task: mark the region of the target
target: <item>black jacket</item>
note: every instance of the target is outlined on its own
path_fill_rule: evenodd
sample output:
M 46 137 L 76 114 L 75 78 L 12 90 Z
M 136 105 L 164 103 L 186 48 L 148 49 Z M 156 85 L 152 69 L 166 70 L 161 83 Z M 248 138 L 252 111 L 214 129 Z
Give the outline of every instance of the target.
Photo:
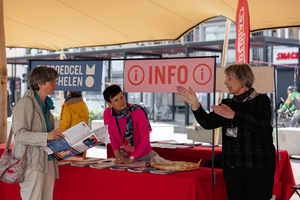
M 212 112 L 208 114 L 201 106 L 195 111 L 193 111 L 196 119 L 201 126 L 206 129 L 212 129 L 222 127 L 222 166 L 225 167 L 258 168 L 275 168 L 276 166 L 275 149 L 273 143 L 273 139 L 272 134 L 273 130 L 270 124 L 271 118 L 271 113 L 270 100 L 266 95 L 260 94 L 253 99 L 243 102 L 238 102 L 232 99 L 226 99 L 222 100 L 222 104 L 225 104 L 231 108 L 236 113 L 233 119 L 227 119 Z M 238 128 L 237 137 L 232 137 L 226 136 L 226 130 L 232 126 Z

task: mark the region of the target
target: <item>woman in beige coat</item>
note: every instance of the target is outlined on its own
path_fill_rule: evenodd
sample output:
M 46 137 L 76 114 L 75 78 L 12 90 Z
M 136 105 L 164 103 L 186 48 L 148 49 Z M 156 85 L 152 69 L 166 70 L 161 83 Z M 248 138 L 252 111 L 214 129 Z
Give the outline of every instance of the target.
M 23 97 L 19 101 L 13 111 L 12 124 L 12 128 L 14 135 L 14 141 L 12 153 L 14 158 L 21 158 L 25 151 L 27 145 L 27 167 L 24 180 L 20 185 L 21 189 L 21 198 L 31 200 L 53 199 L 53 191 L 55 182 L 55 178 L 59 178 L 58 169 L 58 161 L 53 157 L 39 148 L 42 146 L 47 146 L 47 141 L 55 139 L 59 140 L 64 137 L 61 133 L 64 129 L 54 129 L 54 118 L 49 109 L 54 109 L 53 101 L 47 96 L 54 93 L 54 89 L 57 84 L 55 80 L 58 78 L 58 74 L 54 69 L 43 66 L 33 69 L 29 77 L 29 85 L 31 89 L 26 91 Z

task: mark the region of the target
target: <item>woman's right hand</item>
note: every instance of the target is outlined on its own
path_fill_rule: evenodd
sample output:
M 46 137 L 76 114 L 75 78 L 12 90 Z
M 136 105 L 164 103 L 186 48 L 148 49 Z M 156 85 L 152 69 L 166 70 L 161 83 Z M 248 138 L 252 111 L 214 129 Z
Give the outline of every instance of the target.
M 61 140 L 63 136 L 64 138 L 65 136 L 61 133 L 67 130 L 63 129 L 54 129 L 48 133 L 47 139 L 50 140 L 55 140 L 53 139 L 57 140 Z
M 123 160 L 121 155 L 120 157 L 116 157 L 114 163 L 118 165 L 122 165 L 123 164 Z
M 187 103 L 191 105 L 191 107 L 193 110 L 197 110 L 200 106 L 200 104 L 197 99 L 197 97 L 195 93 L 190 86 L 188 91 L 186 88 L 185 88 L 181 86 L 177 86 L 176 88 L 178 92 L 178 93 Z

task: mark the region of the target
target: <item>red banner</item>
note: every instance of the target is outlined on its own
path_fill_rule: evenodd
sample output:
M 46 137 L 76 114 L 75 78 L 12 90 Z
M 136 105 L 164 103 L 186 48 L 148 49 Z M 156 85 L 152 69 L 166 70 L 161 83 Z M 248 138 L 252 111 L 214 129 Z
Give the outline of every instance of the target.
M 249 63 L 249 59 L 250 41 L 250 20 L 248 8 L 247 0 L 239 0 L 238 7 L 236 13 L 236 42 L 235 46 L 236 50 L 236 63 L 240 63 L 244 62 Z

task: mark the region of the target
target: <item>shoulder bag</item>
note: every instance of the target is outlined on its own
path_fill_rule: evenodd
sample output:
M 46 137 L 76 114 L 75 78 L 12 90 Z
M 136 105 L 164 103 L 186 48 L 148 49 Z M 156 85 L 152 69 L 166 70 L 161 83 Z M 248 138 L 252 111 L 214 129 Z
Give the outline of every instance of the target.
M 27 162 L 27 150 L 28 146 L 26 144 L 26 149 L 22 158 L 19 159 L 13 158 L 9 149 L 12 137 L 12 127 L 10 130 L 9 138 L 7 142 L 6 148 L 0 159 L 0 180 L 7 183 L 19 183 L 23 181 L 24 179 L 24 175 L 26 170 Z

